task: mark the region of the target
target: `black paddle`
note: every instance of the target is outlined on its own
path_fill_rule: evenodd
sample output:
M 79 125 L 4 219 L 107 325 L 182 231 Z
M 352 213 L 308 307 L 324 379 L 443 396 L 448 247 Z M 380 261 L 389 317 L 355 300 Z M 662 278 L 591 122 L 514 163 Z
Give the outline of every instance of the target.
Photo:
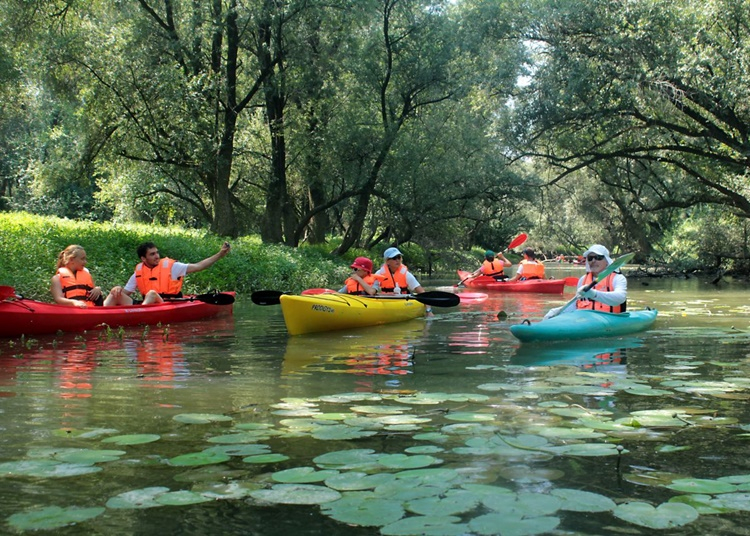
M 214 305 L 229 305 L 235 303 L 235 298 L 232 294 L 216 292 L 211 292 L 209 293 L 196 295 L 183 298 L 179 298 L 168 300 L 166 301 L 199 301 Z
M 399 295 L 359 296 L 356 297 L 367 299 L 414 299 L 426 305 L 438 307 L 450 307 L 457 306 L 460 302 L 460 297 L 455 294 L 441 291 L 430 291 L 419 294 Z M 288 293 L 272 290 L 262 290 L 254 292 L 251 296 L 252 302 L 258 305 L 278 305 L 280 302 L 280 297 Z

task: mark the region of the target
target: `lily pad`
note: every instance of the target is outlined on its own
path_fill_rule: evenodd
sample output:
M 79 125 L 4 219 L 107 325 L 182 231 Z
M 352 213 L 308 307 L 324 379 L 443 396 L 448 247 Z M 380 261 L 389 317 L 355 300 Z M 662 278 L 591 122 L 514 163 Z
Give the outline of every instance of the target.
M 50 506 L 45 508 L 16 513 L 12 515 L 8 518 L 8 524 L 18 530 L 25 531 L 50 530 L 80 523 L 96 517 L 102 514 L 106 509 L 102 507 L 91 507 L 87 508 L 71 507 L 63 508 L 56 506 Z
M 497 417 L 493 414 L 485 413 L 455 412 L 451 412 L 445 415 L 446 419 L 454 421 L 469 422 L 481 422 L 492 421 Z
M 500 534 L 503 536 L 530 536 L 552 532 L 559 525 L 560 521 L 558 517 L 537 517 L 530 519 L 526 519 L 499 513 L 492 513 L 483 515 L 469 521 L 469 527 L 474 534 L 490 536 Z M 498 530 L 500 526 L 502 529 Z
M 325 484 L 331 488 L 340 491 L 358 491 L 372 489 L 380 485 L 395 479 L 396 477 L 389 473 L 368 474 L 363 472 L 351 471 L 352 472 L 340 473 L 330 477 L 325 480 Z
M 730 483 L 716 480 L 690 478 L 680 479 L 675 480 L 670 484 L 665 487 L 677 491 L 687 493 L 707 494 L 711 495 L 734 492 L 737 490 L 736 486 Z
M 291 459 L 287 456 L 282 454 L 276 453 L 271 453 L 265 454 L 254 455 L 243 458 L 243 463 L 258 464 L 268 464 L 277 463 Z
M 317 471 L 312 467 L 297 467 L 276 472 L 271 475 L 272 479 L 277 482 L 284 483 L 306 483 L 321 482 L 340 473 L 336 470 L 325 470 Z
M 211 501 L 214 499 L 201 494 L 186 490 L 178 490 L 180 491 L 168 492 L 159 495 L 154 499 L 158 503 L 164 505 L 182 506 L 202 503 Z
M 218 422 L 226 422 L 234 420 L 229 416 L 218 414 L 194 413 L 187 413 L 185 414 L 180 414 L 173 417 L 175 421 L 187 424 L 206 424 Z
M 387 454 L 379 457 L 377 462 L 385 467 L 397 469 L 414 469 L 442 463 L 442 460 L 429 455 L 418 455 L 396 454 Z
M 120 494 L 109 499 L 106 504 L 107 508 L 118 509 L 144 509 L 163 506 L 154 499 L 160 495 L 169 492 L 169 488 L 163 487 L 148 487 L 142 489 L 134 490 Z
M 655 508 L 650 504 L 642 502 L 629 502 L 617 506 L 613 512 L 616 517 L 625 521 L 641 526 L 653 529 L 666 529 L 673 528 L 685 525 L 697 519 L 699 516 L 698 512 L 691 506 L 681 503 L 664 503 Z
M 185 454 L 174 457 L 169 460 L 170 465 L 177 466 L 196 466 L 222 463 L 232 459 L 229 455 L 219 452 L 208 450 Z
M 350 496 L 346 496 L 337 501 L 327 503 L 321 506 L 321 511 L 326 515 L 340 522 L 355 526 L 383 526 L 399 520 L 404 516 L 405 512 L 399 501 L 389 499 L 368 494 L 358 494 Z
M 132 445 L 145 444 L 157 441 L 161 438 L 156 434 L 130 434 L 126 435 L 113 436 L 102 440 L 102 443 L 112 443 L 123 446 Z
M 417 516 L 404 518 L 381 528 L 380 533 L 385 536 L 412 536 L 416 534 L 424 536 L 459 536 L 468 533 L 468 526 L 464 524 L 459 524 L 461 518 L 454 516 L 440 516 L 434 517 Z
M 600 512 L 611 511 L 616 507 L 616 503 L 608 497 L 602 495 L 581 490 L 561 488 L 551 490 L 550 494 L 562 500 L 562 502 L 559 509 L 580 512 Z
M 251 491 L 250 496 L 258 500 L 274 503 L 283 504 L 312 505 L 325 503 L 341 499 L 341 493 L 326 487 L 306 484 L 278 484 L 269 489 Z

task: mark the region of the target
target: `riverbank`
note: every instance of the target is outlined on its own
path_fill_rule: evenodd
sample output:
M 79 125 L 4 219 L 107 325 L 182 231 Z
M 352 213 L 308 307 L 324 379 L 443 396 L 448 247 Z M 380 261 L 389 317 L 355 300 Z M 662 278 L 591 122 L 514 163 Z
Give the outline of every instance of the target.
M 116 285 L 124 285 L 138 261 L 135 248 L 144 241 L 152 241 L 158 246 L 162 255 L 187 263 L 197 262 L 216 253 L 225 239 L 201 230 L 133 224 L 105 224 L 48 217 L 22 213 L 0 213 L 0 225 L 5 261 L 0 270 L 0 285 L 14 286 L 18 294 L 43 301 L 50 301 L 49 286 L 59 252 L 70 244 L 80 244 L 87 252 L 88 266 L 97 284 L 105 291 Z M 349 267 L 355 256 L 368 255 L 378 266 L 380 253 L 354 250 L 341 257 L 331 257 L 328 253 L 336 244 L 293 248 L 281 245 L 263 244 L 257 235 L 231 240 L 232 252 L 208 270 L 188 275 L 183 291 L 187 293 L 202 293 L 213 289 L 237 291 L 241 295 L 248 295 L 256 290 L 269 289 L 298 292 L 306 288 L 339 288 L 351 271 Z M 450 253 L 450 261 L 458 267 L 478 265 L 476 252 Z M 423 257 L 423 252 L 402 247 L 409 266 L 429 265 L 436 270 L 434 259 L 429 264 Z M 456 267 L 440 266 L 448 277 L 454 277 Z

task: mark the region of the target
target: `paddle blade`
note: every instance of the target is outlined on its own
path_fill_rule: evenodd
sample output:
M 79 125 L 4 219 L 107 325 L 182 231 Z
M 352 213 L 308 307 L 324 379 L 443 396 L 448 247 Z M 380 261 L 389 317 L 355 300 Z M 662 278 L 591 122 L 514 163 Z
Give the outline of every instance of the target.
M 509 250 L 519 246 L 524 243 L 527 239 L 528 238 L 527 234 L 523 233 L 521 233 L 512 240 L 509 245 L 507 249 Z
M 211 293 L 197 295 L 193 297 L 195 300 L 210 304 L 217 305 L 230 305 L 235 302 L 235 298 L 232 294 L 224 293 L 213 292 Z
M 15 288 L 10 286 L 0 285 L 0 301 L 8 299 L 16 296 Z
M 586 286 L 584 290 L 588 290 L 594 286 L 598 282 L 602 280 L 606 277 L 612 273 L 616 271 L 629 262 L 635 257 L 635 253 L 630 253 L 620 257 L 616 259 L 611 263 L 605 269 L 600 272 L 595 280 L 591 284 Z
M 570 277 L 566 277 L 565 280 L 565 286 L 568 286 L 577 287 L 580 278 L 573 276 Z
M 451 293 L 439 291 L 430 291 L 413 295 L 413 298 L 426 305 L 440 307 L 451 307 L 459 305 L 460 301 L 461 301 L 458 295 Z
M 267 305 L 276 305 L 280 304 L 280 298 L 284 293 L 280 291 L 270 290 L 263 290 L 252 293 L 251 297 L 251 301 L 256 304 L 264 306 Z
M 302 291 L 300 295 L 309 295 L 330 294 L 334 294 L 338 292 L 332 289 L 320 288 L 311 288 Z

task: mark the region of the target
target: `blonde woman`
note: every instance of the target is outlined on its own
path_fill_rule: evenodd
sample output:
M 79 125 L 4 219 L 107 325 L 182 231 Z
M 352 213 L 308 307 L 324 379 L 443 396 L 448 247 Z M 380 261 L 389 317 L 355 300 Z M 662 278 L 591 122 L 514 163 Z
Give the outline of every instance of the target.
M 79 245 L 70 245 L 59 253 L 57 264 L 57 273 L 52 277 L 50 291 L 55 302 L 59 304 L 80 307 L 91 307 L 105 305 L 111 305 L 112 299 L 110 295 L 103 301 L 101 287 L 95 286 L 92 276 L 86 267 L 87 259 L 85 250 Z

